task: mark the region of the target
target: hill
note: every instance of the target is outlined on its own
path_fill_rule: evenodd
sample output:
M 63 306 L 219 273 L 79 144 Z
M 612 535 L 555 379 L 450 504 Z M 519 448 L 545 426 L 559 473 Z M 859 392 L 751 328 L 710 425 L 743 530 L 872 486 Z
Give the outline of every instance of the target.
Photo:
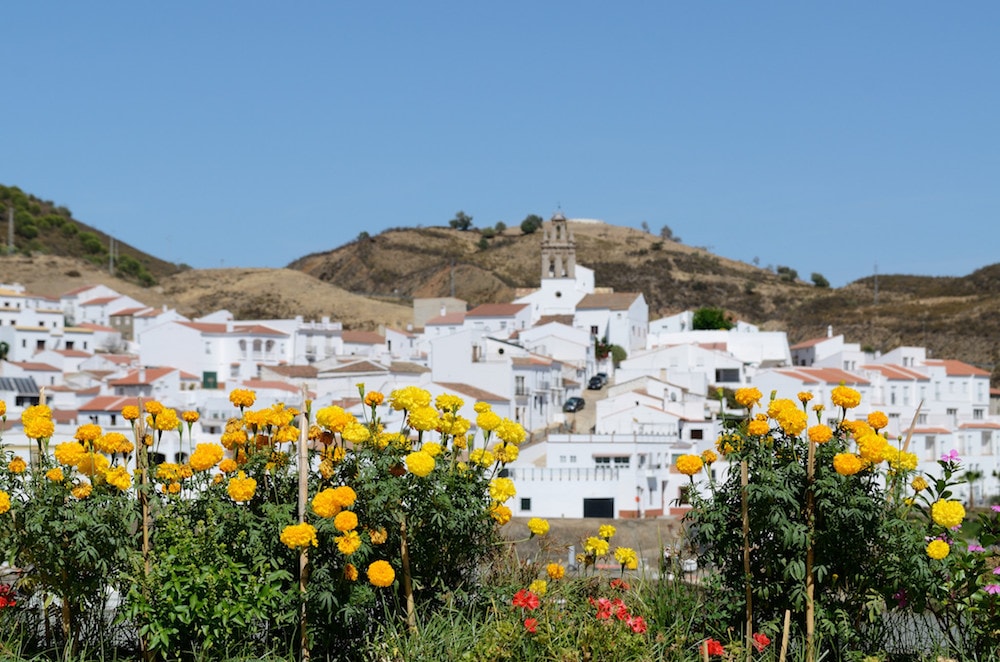
M 927 346 L 930 356 L 956 358 L 992 371 L 1000 358 L 1000 265 L 987 266 L 963 278 L 889 275 L 861 279 L 841 288 L 818 287 L 794 278 L 794 274 L 776 272 L 716 256 L 703 249 L 674 242 L 634 229 L 593 222 L 570 222 L 576 242 L 576 262 L 594 270 L 597 285 L 625 292 L 643 292 L 653 319 L 698 307 L 720 307 L 735 317 L 771 330 L 786 331 L 791 344 L 827 334 L 828 328 L 863 347 L 885 352 L 901 345 Z M 414 297 L 457 296 L 473 305 L 511 300 L 519 289 L 539 286 L 542 237 L 511 228 L 489 240 L 478 231 L 437 228 L 396 228 L 371 237 L 365 236 L 331 251 L 304 256 L 288 266 L 360 294 L 408 302 Z

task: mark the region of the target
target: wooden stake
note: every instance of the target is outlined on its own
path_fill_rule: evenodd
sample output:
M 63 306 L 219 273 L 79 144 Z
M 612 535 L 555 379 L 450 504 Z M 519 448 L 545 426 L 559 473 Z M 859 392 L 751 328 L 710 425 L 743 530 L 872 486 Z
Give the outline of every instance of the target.
M 308 496 L 308 451 L 307 447 L 309 422 L 305 414 L 307 393 L 306 385 L 302 385 L 303 405 L 300 415 L 299 422 L 300 432 L 298 454 L 298 508 L 299 524 L 304 523 Z M 301 660 L 310 660 L 307 623 L 307 613 L 308 557 L 308 546 L 303 546 L 300 551 L 299 560 L 300 583 L 299 587 L 302 601 L 300 609 L 301 651 Z
M 402 580 L 403 588 L 406 604 L 406 622 L 408 627 L 411 632 L 416 632 L 417 627 L 416 622 L 415 605 L 413 593 L 409 557 L 407 533 L 407 524 L 405 514 L 401 522 L 401 548 Z
M 789 640 L 790 628 L 790 610 L 785 609 L 784 622 L 781 647 L 780 651 L 779 662 L 785 662 Z
M 806 662 L 814 662 L 814 630 L 815 626 L 814 599 L 815 584 L 813 574 L 814 550 L 813 540 L 814 536 L 814 527 L 813 523 L 814 507 L 813 481 L 815 470 L 815 444 L 808 440 L 807 467 L 806 513 L 806 520 L 808 532 L 806 556 L 805 578 L 806 584 Z
M 743 541 L 743 558 L 745 578 L 746 604 L 746 626 L 748 641 L 751 636 L 753 627 L 752 598 L 752 581 L 750 559 L 749 528 L 748 499 L 748 486 L 749 482 L 748 469 L 748 462 L 744 459 L 741 463 L 741 488 L 742 525 Z M 748 646 L 747 659 L 750 660 L 751 650 Z

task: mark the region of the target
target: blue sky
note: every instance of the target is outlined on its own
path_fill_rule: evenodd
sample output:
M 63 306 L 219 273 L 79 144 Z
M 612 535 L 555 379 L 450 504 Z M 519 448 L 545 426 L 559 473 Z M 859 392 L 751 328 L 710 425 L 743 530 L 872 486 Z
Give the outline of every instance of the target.
M 864 2 L 821 3 L 597 2 L 220 2 L 29 2 L 5 5 L 0 50 L 3 72 L 0 90 L 0 181 L 70 208 L 77 218 L 159 257 L 197 267 L 281 265 L 390 227 L 446 225 L 459 209 L 473 216 L 476 227 L 519 223 L 528 214 L 565 214 L 658 231 L 666 224 L 687 243 L 726 257 L 794 268 L 805 278 L 818 271 L 836 287 L 874 272 L 961 276 L 1000 259 L 1000 3 Z

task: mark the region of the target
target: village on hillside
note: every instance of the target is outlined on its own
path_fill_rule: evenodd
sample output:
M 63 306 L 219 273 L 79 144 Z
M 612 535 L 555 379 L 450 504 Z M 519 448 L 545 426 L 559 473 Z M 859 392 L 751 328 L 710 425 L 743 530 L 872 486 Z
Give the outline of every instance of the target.
M 866 353 L 830 328 L 825 336 L 790 346 L 784 332 L 767 332 L 742 321 L 729 330 L 695 330 L 693 310 L 651 322 L 644 294 L 599 288 L 592 270 L 576 263 L 574 238 L 567 219 L 558 213 L 542 225 L 540 287 L 506 303 L 469 307 L 456 298 L 415 299 L 412 325 L 375 332 L 346 331 L 337 320 L 273 319 L 237 320 L 225 309 L 191 320 L 168 308 L 153 308 L 103 285 L 81 287 L 54 298 L 34 295 L 15 283 L 0 285 L 0 398 L 7 404 L 2 443 L 26 457 L 36 451 L 21 429 L 20 412 L 43 401 L 53 410 L 56 442 L 71 439 L 80 424 L 96 423 L 106 431 L 133 432 L 121 409 L 140 398 L 200 414 L 189 435 L 166 434 L 156 450 L 163 460 L 183 462 L 197 442 L 217 441 L 229 419 L 240 415 L 227 396 L 233 388 L 254 390 L 258 408 L 281 402 L 294 407 L 338 405 L 362 419 L 364 406 L 357 387 L 385 392 L 416 385 L 434 394 L 452 393 L 464 398 L 463 417 L 475 421 L 474 403 L 486 401 L 498 415 L 520 422 L 529 433 L 518 458 L 505 469 L 518 486 L 512 509 L 514 516 L 629 518 L 683 514 L 689 480 L 673 466 L 678 456 L 713 449 L 724 418 L 746 413 L 726 408 L 717 391 L 749 386 L 790 399 L 805 391 L 827 406 L 823 423 L 835 422 L 839 413 L 829 400 L 833 388 L 844 383 L 862 393 L 862 405 L 851 415 L 862 418 L 875 409 L 888 415 L 890 438 L 905 438 L 924 470 L 935 474 L 939 457 L 956 450 L 970 478 L 956 496 L 975 506 L 1000 494 L 1000 393 L 990 389 L 989 373 L 960 361 L 930 357 L 923 347 L 900 347 L 883 354 Z M 402 428 L 402 413 L 385 407 L 383 422 L 388 429 Z M 627 357 L 616 362 L 607 348 L 623 348 Z M 720 476 L 728 469 L 722 459 L 712 469 Z

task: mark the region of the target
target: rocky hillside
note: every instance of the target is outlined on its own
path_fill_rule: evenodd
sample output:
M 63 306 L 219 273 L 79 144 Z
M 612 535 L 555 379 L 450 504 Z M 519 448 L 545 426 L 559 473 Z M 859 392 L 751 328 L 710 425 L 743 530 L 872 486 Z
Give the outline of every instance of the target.
M 594 269 L 597 286 L 644 293 L 652 318 L 706 306 L 723 308 L 736 317 L 759 325 L 766 330 L 786 330 L 792 343 L 827 334 L 828 327 L 867 348 L 886 351 L 900 345 L 926 345 L 932 356 L 956 358 L 992 371 L 1000 358 L 1000 263 L 959 278 L 884 275 L 862 279 L 841 288 L 823 288 L 741 262 L 721 258 L 701 249 L 669 241 L 638 230 L 597 223 L 570 223 L 576 240 L 577 263 Z M 474 304 L 511 300 L 518 289 L 539 286 L 541 236 L 510 229 L 490 239 L 477 232 L 443 228 L 397 228 L 372 237 L 364 237 L 332 251 L 305 256 L 288 266 L 358 294 L 408 301 L 414 297 L 455 296 Z

